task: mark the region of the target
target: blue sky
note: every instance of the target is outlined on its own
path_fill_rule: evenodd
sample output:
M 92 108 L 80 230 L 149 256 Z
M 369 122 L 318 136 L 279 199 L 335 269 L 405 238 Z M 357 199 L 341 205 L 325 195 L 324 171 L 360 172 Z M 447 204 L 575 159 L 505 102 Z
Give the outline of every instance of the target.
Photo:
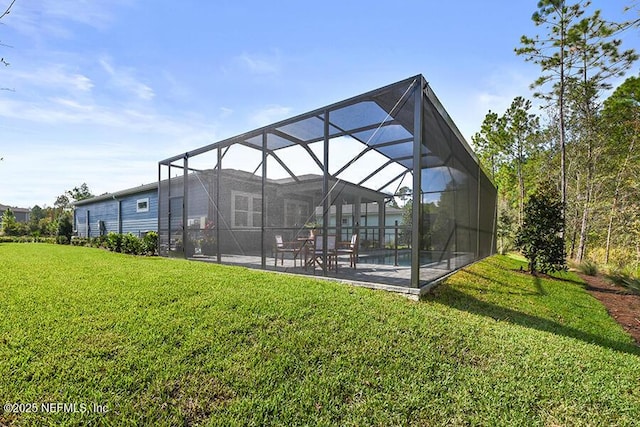
M 57 195 L 86 181 L 95 195 L 156 181 L 157 161 L 417 74 L 422 72 L 467 140 L 476 132 L 489 108 L 502 113 L 516 95 L 532 97 L 528 85 L 538 76 L 538 68 L 512 53 L 522 34 L 533 35 L 537 30 L 530 19 L 538 0 L 364 2 L 326 0 L 322 2 L 283 1 L 119 0 L 17 0 L 10 14 L 0 21 L 0 44 L 0 53 L 11 65 L 0 69 L 0 92 L 0 182 L 0 203 L 25 207 L 52 205 Z M 638 15 L 622 14 L 627 0 L 594 0 L 594 8 L 601 8 L 606 18 L 620 20 Z M 640 49 L 640 31 L 625 33 L 623 47 Z M 627 75 L 639 73 L 637 64 Z M 0 0 L 3 9 L 10 2 Z

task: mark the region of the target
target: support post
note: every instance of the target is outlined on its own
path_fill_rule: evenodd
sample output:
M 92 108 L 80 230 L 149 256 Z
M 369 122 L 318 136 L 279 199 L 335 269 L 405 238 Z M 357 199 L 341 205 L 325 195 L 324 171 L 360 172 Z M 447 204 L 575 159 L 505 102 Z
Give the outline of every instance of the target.
M 161 208 L 162 204 L 161 191 L 161 176 L 162 164 L 158 162 L 158 184 L 157 191 L 158 205 L 157 228 L 158 234 L 156 250 L 158 255 L 162 255 L 160 250 L 161 246 L 162 237 L 161 218 L 162 212 Z
M 262 169 L 261 192 L 261 236 L 260 240 L 261 244 L 261 268 L 266 270 L 266 260 L 265 239 L 266 217 L 266 199 L 265 188 L 267 172 L 267 135 L 266 131 L 263 131 L 262 138 Z
M 323 182 L 323 229 L 322 242 L 323 252 L 322 256 L 323 260 L 323 275 L 327 276 L 327 249 L 329 213 L 329 170 L 328 166 L 329 162 L 329 110 L 324 110 L 324 133 Z
M 222 158 L 222 152 L 220 146 L 217 149 L 217 157 L 216 180 L 216 192 L 215 199 L 216 221 L 215 225 L 216 227 L 216 232 L 217 262 L 221 264 L 221 249 L 220 230 L 221 226 L 220 217 L 220 184 L 222 165 L 221 166 Z
M 413 173 L 412 213 L 411 246 L 411 275 L 410 286 L 414 288 L 419 288 L 420 272 L 420 236 L 421 204 L 421 171 L 422 143 L 423 137 L 422 133 L 423 123 L 423 92 L 424 82 L 421 77 L 414 88 L 414 110 Z
M 477 199 L 476 197 L 477 205 L 476 231 L 477 244 L 476 247 L 476 254 L 475 258 L 476 260 L 480 259 L 480 217 L 481 199 L 480 201 L 481 195 L 481 185 L 480 180 L 482 171 L 478 162 L 477 169 Z
M 188 230 L 187 226 L 188 220 L 188 211 L 187 213 L 188 205 L 188 158 L 185 154 L 183 161 L 183 196 L 182 200 L 183 204 L 182 211 L 182 236 L 184 257 L 188 259 L 188 247 L 190 246 L 188 243 Z
M 379 238 L 379 248 L 383 249 L 385 246 L 385 231 L 386 225 L 385 208 L 384 199 L 378 201 L 378 216 Z
M 117 208 L 117 213 L 118 229 L 118 233 L 121 234 L 123 233 L 122 214 L 122 201 L 117 199 L 116 198 Z
M 394 266 L 398 266 L 398 239 L 399 235 L 398 230 L 398 220 L 395 220 L 394 235 Z
M 341 201 L 337 200 L 335 201 L 336 209 L 336 236 L 337 241 L 347 240 L 343 239 L 342 220 L 343 209 L 341 208 L 343 207 Z

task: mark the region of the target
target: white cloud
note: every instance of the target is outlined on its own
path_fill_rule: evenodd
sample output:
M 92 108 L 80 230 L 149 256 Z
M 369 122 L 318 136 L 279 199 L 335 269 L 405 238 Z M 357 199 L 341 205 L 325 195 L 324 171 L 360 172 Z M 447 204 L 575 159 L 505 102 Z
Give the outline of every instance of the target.
M 65 65 L 59 64 L 51 64 L 47 66 L 39 68 L 31 72 L 23 72 L 10 70 L 9 77 L 17 86 L 25 85 L 30 86 L 44 87 L 48 89 L 64 89 L 65 91 L 90 92 L 94 86 L 93 80 L 83 74 L 68 71 Z
M 36 39 L 49 37 L 62 38 L 73 38 L 73 33 L 69 29 L 67 23 L 72 22 L 78 23 L 102 30 L 108 27 L 113 21 L 116 7 L 132 3 L 128 0 L 112 0 L 105 2 L 86 0 L 41 0 L 36 2 L 16 2 L 11 11 L 11 19 L 6 19 L 6 24 L 20 32 Z
M 245 69 L 254 74 L 278 74 L 281 69 L 281 61 L 279 52 L 275 52 L 275 54 L 269 55 L 262 55 L 243 53 L 234 59 Z
M 134 95 L 138 98 L 144 100 L 150 100 L 154 98 L 155 94 L 152 88 L 138 80 L 134 75 L 135 71 L 130 68 L 117 68 L 113 66 L 108 58 L 103 58 L 98 61 L 102 67 L 110 77 L 113 85 L 123 89 Z
M 220 118 L 226 118 L 232 115 L 234 111 L 233 109 L 225 107 L 221 107 L 219 108 L 220 112 Z
M 290 114 L 292 108 L 273 104 L 272 105 L 268 105 L 262 109 L 253 113 L 250 118 L 250 122 L 254 125 L 258 127 L 267 125 L 278 121 L 287 118 Z

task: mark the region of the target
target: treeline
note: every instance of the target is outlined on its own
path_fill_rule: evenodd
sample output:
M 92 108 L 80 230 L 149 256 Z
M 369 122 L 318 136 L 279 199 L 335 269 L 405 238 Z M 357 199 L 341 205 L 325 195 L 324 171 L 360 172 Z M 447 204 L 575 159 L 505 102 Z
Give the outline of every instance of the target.
M 549 180 L 555 184 L 562 206 L 563 227 L 560 234 L 564 242 L 565 256 L 579 263 L 586 260 L 618 267 L 630 266 L 637 269 L 640 263 L 640 151 L 637 138 L 640 133 L 640 76 L 629 77 L 612 92 L 612 84 L 620 79 L 639 57 L 634 50 L 623 50 L 621 36 L 637 30 L 638 20 L 620 23 L 607 22 L 598 10 L 590 11 L 590 2 L 568 2 L 556 0 L 542 0 L 532 17 L 541 32 L 533 37 L 523 36 L 515 53 L 540 66 L 541 75 L 531 86 L 538 91 L 533 96 L 541 100 L 543 115 L 535 113 L 532 102 L 519 95 L 504 113 L 488 112 L 478 133 L 472 138 L 481 160 L 499 188 L 498 246 L 501 251 L 514 249 L 515 235 L 522 225 L 525 204 L 541 182 Z
M 69 244 L 73 233 L 73 216 L 72 203 L 76 201 L 82 200 L 93 197 L 93 196 L 85 182 L 79 186 L 67 191 L 61 195 L 57 197 L 52 207 L 46 207 L 42 208 L 37 205 L 31 208 L 29 219 L 26 223 L 17 221 L 14 214 L 9 207 L 0 218 L 0 236 L 9 237 L 30 237 L 32 241 L 42 241 L 43 238 L 55 238 L 58 243 Z
M 61 243 L 69 243 L 73 232 L 72 217 L 72 213 L 60 208 L 41 208 L 37 205 L 32 208 L 29 220 L 27 223 L 17 221 L 14 214 L 9 207 L 2 215 L 0 226 L 0 236 L 7 238 L 14 237 L 21 237 L 35 241 L 40 241 L 46 238 L 54 239 Z

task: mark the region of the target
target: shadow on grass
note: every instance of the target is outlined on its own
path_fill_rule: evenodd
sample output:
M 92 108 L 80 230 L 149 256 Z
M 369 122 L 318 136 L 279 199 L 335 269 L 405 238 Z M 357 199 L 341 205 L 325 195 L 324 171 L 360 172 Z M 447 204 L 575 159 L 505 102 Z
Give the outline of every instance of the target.
M 511 295 L 532 296 L 543 296 L 547 295 L 542 285 L 539 277 L 535 276 L 529 276 L 535 280 L 533 281 L 536 291 L 534 292 L 529 292 L 521 290 L 517 292 L 513 291 L 499 291 L 495 289 L 491 289 L 490 293 L 498 293 Z M 462 269 L 466 273 L 475 276 L 490 282 L 499 284 L 506 288 L 510 288 L 513 286 L 506 282 L 502 281 L 496 279 L 479 273 L 469 269 Z M 471 288 L 482 291 L 482 288 L 465 285 L 466 288 Z M 515 270 L 506 270 L 512 272 Z
M 474 297 L 452 288 L 446 284 L 442 284 L 436 292 L 425 297 L 425 301 L 435 301 L 469 313 L 490 317 L 494 319 L 542 331 L 577 339 L 625 353 L 636 355 L 640 355 L 640 347 L 630 343 L 616 341 L 555 322 L 544 318 L 530 315 L 480 300 Z M 541 286 L 538 278 L 536 286 Z

